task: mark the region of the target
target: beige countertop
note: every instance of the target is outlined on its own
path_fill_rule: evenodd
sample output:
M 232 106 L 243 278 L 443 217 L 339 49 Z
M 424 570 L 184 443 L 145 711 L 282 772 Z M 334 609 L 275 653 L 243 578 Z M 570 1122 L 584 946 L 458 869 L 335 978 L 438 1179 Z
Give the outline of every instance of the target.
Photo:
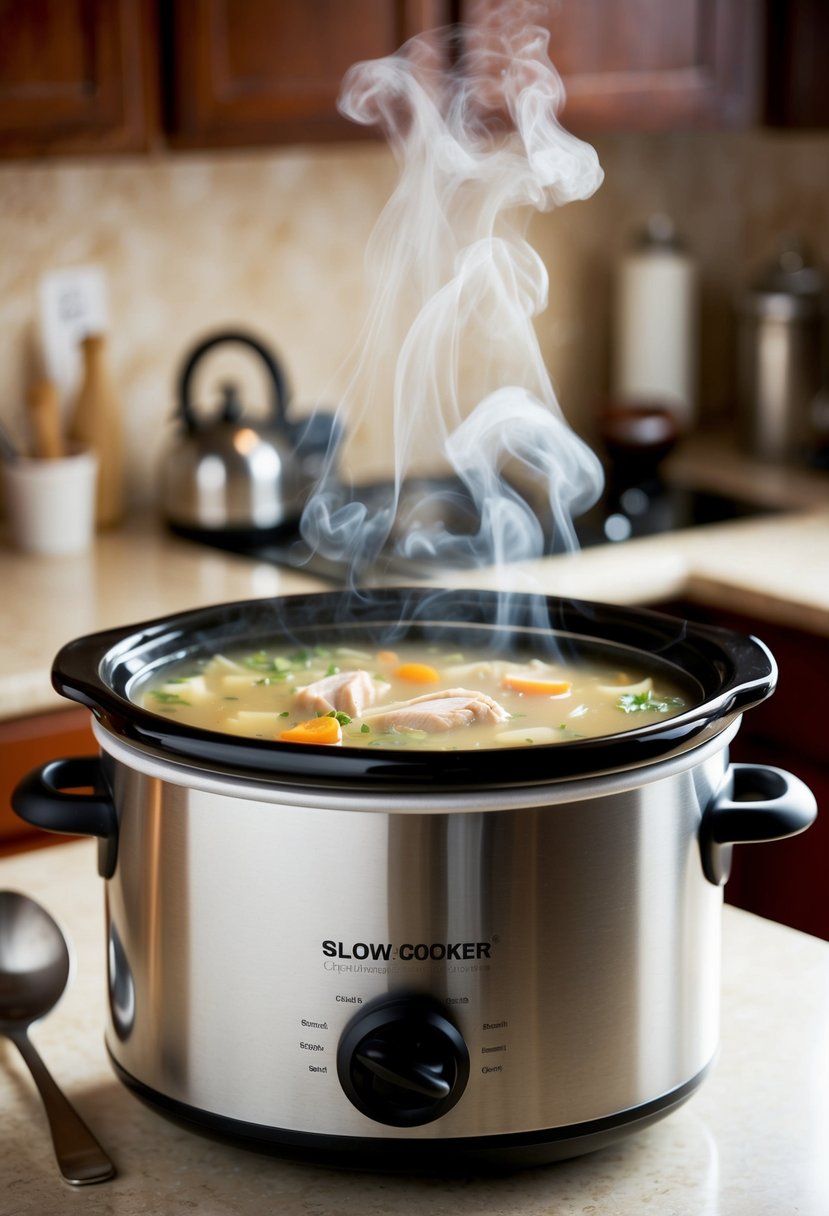
M 135 519 L 117 531 L 101 534 L 90 552 L 74 558 L 36 558 L 0 546 L 0 720 L 67 706 L 50 687 L 49 671 L 53 657 L 64 642 L 97 630 L 138 622 L 180 610 L 228 600 L 316 591 L 327 585 L 302 574 L 251 561 L 171 537 L 153 516 Z M 783 512 L 589 549 L 574 555 L 494 569 L 452 574 L 440 581 L 457 586 L 505 587 L 618 603 L 649 603 L 680 596 L 741 612 L 753 619 L 790 625 L 829 637 L 829 500 Z
M 212 603 L 318 590 L 325 585 L 307 576 L 260 563 L 255 563 L 172 537 L 153 516 L 133 519 L 117 530 L 101 533 L 88 553 L 71 557 L 35 557 L 18 553 L 7 546 L 0 549 L 0 624 L 0 720 L 68 706 L 52 689 L 49 674 L 53 657 L 64 643 L 91 632 L 137 622 Z
M 71 985 L 59 1006 L 34 1029 L 32 1037 L 54 1075 L 116 1162 L 117 1179 L 76 1193 L 59 1180 L 38 1095 L 12 1045 L 0 1040 L 0 1114 L 4 1146 L 0 1159 L 0 1212 L 5 1216 L 59 1216 L 82 1209 L 86 1216 L 135 1216 L 139 1213 L 212 1216 L 368 1216 L 487 1216 L 741 1216 L 827 1216 L 829 1196 L 829 944 L 729 907 L 724 908 L 721 1050 L 712 1071 L 691 1099 L 667 1118 L 611 1148 L 568 1162 L 502 1177 L 449 1179 L 408 1178 L 344 1172 L 285 1162 L 209 1140 L 173 1125 L 138 1101 L 115 1079 L 104 1048 L 105 963 L 102 885 L 96 874 L 94 842 L 62 845 L 0 861 L 0 887 L 20 890 L 40 900 L 61 924 L 73 943 L 76 965 Z

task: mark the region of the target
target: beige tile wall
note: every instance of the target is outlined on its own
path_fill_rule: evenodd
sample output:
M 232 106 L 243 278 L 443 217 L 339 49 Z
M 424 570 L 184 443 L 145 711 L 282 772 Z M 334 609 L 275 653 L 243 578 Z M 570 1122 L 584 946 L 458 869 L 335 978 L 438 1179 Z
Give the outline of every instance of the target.
M 0 417 L 23 439 L 22 397 L 33 369 L 38 276 L 49 269 L 96 262 L 107 270 L 112 314 L 110 361 L 122 398 L 129 453 L 129 498 L 136 504 L 152 501 L 160 453 L 170 438 L 176 375 L 185 352 L 208 331 L 230 325 L 249 327 L 272 343 L 287 365 L 299 410 L 317 401 L 336 402 L 341 365 L 355 341 L 364 305 L 363 255 L 367 237 L 394 181 L 394 168 L 384 147 L 369 145 L 213 155 L 174 155 L 118 161 L 19 163 L 0 166 Z M 731 410 L 734 331 L 732 301 L 752 268 L 769 253 L 780 230 L 794 228 L 804 233 L 823 262 L 829 266 L 829 135 L 753 133 L 602 137 L 596 143 L 607 179 L 594 199 L 533 220 L 530 237 L 549 267 L 551 304 L 537 324 L 543 350 L 565 411 L 579 429 L 589 433 L 599 400 L 606 394 L 610 328 L 608 295 L 612 266 L 633 229 L 654 209 L 672 213 L 699 261 L 701 280 L 700 384 L 705 419 Z M 357 462 L 373 467 L 385 460 L 386 446 L 380 421 L 365 450 L 351 451 Z M 253 401 L 259 394 L 257 375 L 245 368 L 244 391 Z

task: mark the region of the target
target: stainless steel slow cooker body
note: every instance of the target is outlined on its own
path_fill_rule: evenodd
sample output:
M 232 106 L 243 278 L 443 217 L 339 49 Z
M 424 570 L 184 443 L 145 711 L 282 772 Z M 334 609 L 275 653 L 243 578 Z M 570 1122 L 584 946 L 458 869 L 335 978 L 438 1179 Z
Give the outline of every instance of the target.
M 432 753 L 432 770 L 399 756 L 363 757 L 361 769 L 342 775 L 343 749 L 306 748 L 304 773 L 252 764 L 249 750 L 232 765 L 210 753 L 208 731 L 159 744 L 121 702 L 123 689 L 157 658 L 158 627 L 168 654 L 209 641 L 216 610 L 205 610 L 201 631 L 174 619 L 81 641 L 56 661 L 56 682 L 93 707 L 102 758 L 59 760 L 31 775 L 15 792 L 15 808 L 28 820 L 56 830 L 97 834 L 106 889 L 109 992 L 107 1044 L 118 1074 L 141 1095 L 175 1117 L 229 1136 L 314 1158 L 384 1168 L 460 1168 L 545 1162 L 597 1148 L 669 1112 L 698 1086 L 717 1049 L 721 899 L 732 841 L 786 836 L 809 825 L 815 800 L 795 777 L 764 766 L 728 765 L 728 744 L 740 723 L 736 706 L 769 693 L 775 668 L 765 649 L 749 640 L 720 636 L 717 681 L 730 689 L 655 745 L 652 735 L 607 752 L 600 741 L 592 755 L 599 771 L 566 773 L 589 762 L 589 750 L 555 768 L 566 744 L 547 750 L 548 777 L 538 779 L 536 749 L 472 755 L 486 781 L 459 778 L 455 753 Z M 631 619 L 662 638 L 662 650 L 691 630 L 665 618 L 587 605 L 595 631 Z M 77 655 L 98 654 L 92 670 L 78 671 Z M 705 630 L 694 644 L 704 651 L 715 636 Z M 82 783 L 96 787 L 93 795 L 68 792 Z M 248 606 L 224 609 L 237 622 Z
M 100 731 L 120 812 L 119 863 L 107 886 L 110 1009 L 107 1046 L 125 1080 L 186 1116 L 269 1139 L 267 1129 L 305 1135 L 324 1148 L 375 1149 L 380 1162 L 394 1149 L 437 1141 L 460 1153 L 482 1139 L 526 1137 L 565 1154 L 675 1105 L 698 1083 L 716 1051 L 721 888 L 704 879 L 697 835 L 702 811 L 724 783 L 726 745 L 709 742 L 704 759 L 655 766 L 644 785 L 629 776 L 488 795 L 316 794 L 245 785 L 150 761 Z M 362 1029 L 383 1048 L 372 1014 L 398 997 L 413 1003 L 412 1024 L 387 1032 L 386 1084 L 360 1087 Z M 429 1011 L 446 1021 L 424 1042 Z

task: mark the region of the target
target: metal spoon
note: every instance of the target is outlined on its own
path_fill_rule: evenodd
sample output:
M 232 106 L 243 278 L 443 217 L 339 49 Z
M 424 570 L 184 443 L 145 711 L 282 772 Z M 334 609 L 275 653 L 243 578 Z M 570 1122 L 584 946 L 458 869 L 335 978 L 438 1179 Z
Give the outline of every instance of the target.
M 114 1176 L 114 1167 L 90 1131 L 53 1080 L 28 1037 L 28 1026 L 52 1009 L 64 991 L 69 975 L 69 953 L 66 941 L 58 925 L 42 907 L 30 898 L 13 891 L 0 891 L 0 1032 L 14 1042 L 30 1070 L 44 1102 L 58 1165 L 65 1180 L 76 1186 L 104 1181 Z

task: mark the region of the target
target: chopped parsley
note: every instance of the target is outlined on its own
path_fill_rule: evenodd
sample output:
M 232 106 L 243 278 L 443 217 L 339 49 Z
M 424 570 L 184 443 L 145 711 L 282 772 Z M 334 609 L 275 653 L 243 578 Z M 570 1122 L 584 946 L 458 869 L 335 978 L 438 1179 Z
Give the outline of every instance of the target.
M 341 711 L 332 710 L 327 712 L 322 711 L 318 711 L 316 715 L 318 718 L 325 717 L 330 717 L 336 719 L 340 726 L 343 727 L 348 725 L 352 722 L 352 718 L 347 714 Z
M 272 677 L 283 678 L 292 669 L 292 662 L 280 656 L 270 656 L 266 651 L 259 651 L 242 659 L 242 666 L 255 671 L 266 673 Z
M 292 653 L 287 660 L 280 660 L 286 662 L 290 665 L 304 667 L 310 666 L 314 658 L 328 658 L 331 654 L 330 650 L 321 646 L 316 646 L 311 649 L 300 649 Z
M 172 693 L 161 690 L 154 690 L 151 694 L 156 701 L 164 705 L 188 705 L 191 703 L 174 692 Z
M 357 727 L 355 723 L 355 729 L 348 732 L 350 738 L 357 739 L 359 736 L 371 733 L 371 729 L 367 723 L 363 723 Z
M 681 707 L 684 703 L 681 697 L 670 697 L 663 699 L 654 697 L 652 690 L 648 688 L 646 692 L 622 694 L 616 703 L 616 707 L 626 714 L 650 711 L 662 713 L 668 713 L 671 709 Z

